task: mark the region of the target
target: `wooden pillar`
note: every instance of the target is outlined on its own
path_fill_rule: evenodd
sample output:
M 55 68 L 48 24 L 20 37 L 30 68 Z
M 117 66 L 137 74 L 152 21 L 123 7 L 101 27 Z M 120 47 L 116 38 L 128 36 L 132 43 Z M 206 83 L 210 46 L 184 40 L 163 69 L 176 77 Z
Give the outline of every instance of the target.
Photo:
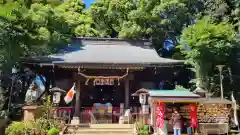
M 126 108 L 129 108 L 129 79 L 125 79 L 125 103 L 124 103 Z
M 150 109 L 151 112 L 150 113 L 151 117 L 150 115 L 151 119 L 151 120 L 150 124 L 153 125 L 154 125 L 154 113 L 155 109 L 154 111 L 154 106 L 150 106 L 151 110 Z
M 71 124 L 78 125 L 76 124 L 80 124 L 80 107 L 81 109 L 80 105 L 81 107 L 80 98 L 80 94 L 81 90 L 80 79 L 75 76 L 75 80 L 76 80 L 75 84 L 76 90 L 75 100 L 74 113 L 72 121 L 71 119 Z
M 155 129 L 156 125 L 156 119 L 157 121 L 156 116 L 156 104 L 153 104 L 152 107 L 151 106 L 153 113 L 152 111 L 153 121 L 153 126 Z
M 80 84 L 80 80 L 78 79 L 76 83 L 76 99 L 75 97 L 76 101 L 75 103 L 75 107 L 74 111 L 75 109 L 74 116 L 75 117 L 80 117 L 80 105 L 81 107 L 80 98 L 80 91 L 81 93 Z

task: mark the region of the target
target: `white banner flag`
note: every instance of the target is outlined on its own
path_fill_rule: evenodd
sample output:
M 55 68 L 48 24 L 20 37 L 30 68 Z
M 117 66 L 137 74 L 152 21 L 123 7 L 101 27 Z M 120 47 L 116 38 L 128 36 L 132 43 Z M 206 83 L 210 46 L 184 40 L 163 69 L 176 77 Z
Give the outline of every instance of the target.
M 237 127 L 239 125 L 238 121 L 237 112 L 237 104 L 233 94 L 233 91 L 231 97 L 233 103 L 234 117 L 234 122 Z

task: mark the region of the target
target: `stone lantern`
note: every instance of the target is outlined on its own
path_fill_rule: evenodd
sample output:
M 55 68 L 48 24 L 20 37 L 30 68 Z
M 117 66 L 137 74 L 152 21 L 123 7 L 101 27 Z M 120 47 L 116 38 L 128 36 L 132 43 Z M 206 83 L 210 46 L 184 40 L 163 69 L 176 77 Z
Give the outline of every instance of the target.
M 66 90 L 63 90 L 57 87 L 53 87 L 55 88 L 51 88 L 50 91 L 52 94 L 53 100 L 53 104 L 58 105 L 61 99 L 61 95 L 66 92 L 64 91 Z
M 142 108 L 142 113 L 141 113 L 143 116 L 144 123 L 147 124 L 147 116 L 148 116 L 150 112 L 149 111 L 149 103 L 148 105 L 149 99 L 149 94 L 147 89 L 141 88 L 143 89 L 140 89 L 131 95 L 134 96 L 138 96 L 139 98 L 139 103 L 141 104 Z

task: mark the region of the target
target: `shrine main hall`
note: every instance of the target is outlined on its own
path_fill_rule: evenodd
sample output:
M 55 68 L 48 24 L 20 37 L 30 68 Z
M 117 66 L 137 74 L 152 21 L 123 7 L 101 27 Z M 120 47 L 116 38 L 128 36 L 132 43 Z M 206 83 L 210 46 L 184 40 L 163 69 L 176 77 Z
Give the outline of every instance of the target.
M 188 72 L 184 66 L 183 61 L 160 57 L 156 50 L 152 47 L 152 43 L 148 40 L 134 40 L 106 38 L 76 38 L 66 47 L 59 49 L 58 53 L 46 56 L 27 58 L 29 59 L 24 60 L 23 65 L 31 69 L 36 73 L 44 75 L 47 81 L 47 89 L 51 86 L 58 87 L 67 91 L 71 88 L 74 83 L 76 84 L 76 95 L 72 105 L 74 109 L 74 113 L 73 117 L 76 118 L 80 117 L 80 114 L 85 108 L 90 107 L 97 103 L 106 104 L 111 104 L 112 107 L 118 107 L 123 103 L 125 109 L 137 106 L 140 106 L 139 99 L 131 95 L 141 88 L 150 89 L 166 89 L 168 90 L 175 89 L 175 85 L 185 85 L 188 83 L 189 79 L 187 75 L 189 71 Z M 67 106 L 62 98 L 59 106 Z

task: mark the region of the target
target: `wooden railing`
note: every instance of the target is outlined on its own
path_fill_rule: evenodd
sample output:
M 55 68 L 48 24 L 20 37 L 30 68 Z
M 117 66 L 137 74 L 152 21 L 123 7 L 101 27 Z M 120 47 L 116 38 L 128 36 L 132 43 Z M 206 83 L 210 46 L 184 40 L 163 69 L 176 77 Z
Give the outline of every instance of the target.
M 91 112 L 90 108 L 85 108 L 85 110 L 84 108 L 82 112 L 81 110 L 80 117 L 80 122 L 83 123 L 91 123 L 91 120 L 94 119 L 91 115 Z
M 73 107 L 58 107 L 60 108 L 55 108 L 52 112 L 52 117 L 56 119 L 64 120 L 66 123 L 70 123 L 72 116 L 74 112 L 73 111 Z M 96 112 L 93 112 L 92 107 L 84 107 L 86 108 L 81 108 L 82 111 L 80 113 L 80 122 L 83 123 L 98 123 L 98 117 L 96 117 Z M 112 113 L 107 115 L 111 115 L 111 118 L 113 123 L 117 123 L 120 115 L 120 108 L 118 107 L 113 107 L 112 109 Z M 140 108 L 138 107 L 134 107 L 134 109 L 131 109 L 132 117 L 132 122 L 137 121 L 138 121 L 141 116 L 140 112 L 139 114 Z
M 66 123 L 70 123 L 72 114 L 73 112 L 73 107 L 61 107 L 53 109 L 52 113 L 52 117 L 56 119 L 59 119 L 65 121 Z

